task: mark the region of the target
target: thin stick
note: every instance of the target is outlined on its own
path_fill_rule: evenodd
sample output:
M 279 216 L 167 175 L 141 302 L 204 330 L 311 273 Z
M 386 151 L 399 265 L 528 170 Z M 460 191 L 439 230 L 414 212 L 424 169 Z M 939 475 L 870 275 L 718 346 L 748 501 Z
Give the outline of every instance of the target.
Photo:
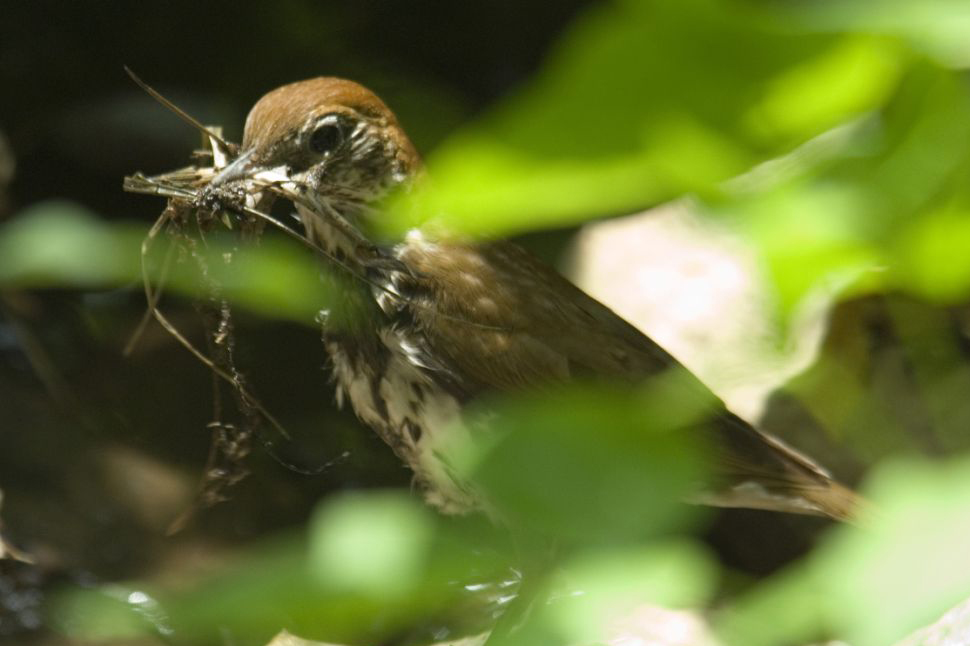
M 181 119 L 204 134 L 218 142 L 227 151 L 231 151 L 235 148 L 227 143 L 219 136 L 213 133 L 200 122 L 177 106 L 139 78 L 129 67 L 123 66 L 125 71 L 134 82 L 162 105 L 168 109 Z
M 147 177 L 137 172 L 135 175 L 129 176 L 124 179 L 123 188 L 126 192 L 159 196 L 169 198 L 182 198 L 188 200 L 192 200 L 197 197 L 197 193 L 186 189 L 163 185 L 154 178 Z
M 161 312 L 157 306 L 160 299 L 160 290 L 156 290 L 150 281 L 146 259 L 152 243 L 163 226 L 169 220 L 167 207 L 150 229 L 142 243 L 141 250 L 141 263 L 144 292 L 148 303 L 147 313 L 154 317 L 162 326 L 171 335 L 214 373 L 238 390 L 241 394 L 252 402 L 254 408 L 261 413 L 284 438 L 291 439 L 290 435 L 280 423 L 266 409 L 261 403 L 230 375 L 225 372 L 200 351 L 193 346 Z M 128 345 L 132 346 L 136 339 L 134 336 Z
M 148 305 L 143 315 L 135 329 L 132 333 L 123 351 L 123 356 L 130 357 L 152 317 L 152 313 L 156 308 L 160 300 L 160 296 L 170 269 L 175 246 L 172 242 L 166 251 L 157 284 L 157 289 L 153 290 L 146 289 L 146 299 L 148 299 Z M 147 276 L 147 270 L 144 263 L 145 256 L 147 252 L 143 241 L 142 256 L 142 271 L 143 281 Z
M 171 322 L 157 308 L 152 311 L 154 316 L 162 326 L 168 332 L 184 347 L 213 372 L 237 389 L 240 394 L 251 402 L 254 408 L 269 421 L 274 428 L 286 439 L 292 439 L 290 435 L 276 419 L 262 405 L 258 400 L 254 397 L 236 380 L 218 366 L 208 357 L 194 346 L 189 340 L 185 338 Z
M 170 247 L 163 262 L 162 271 L 159 281 L 159 290 L 155 290 L 152 286 L 146 260 L 152 243 L 163 226 L 168 220 L 170 206 L 167 206 L 153 224 L 142 243 L 140 251 L 140 262 L 143 286 L 143 290 L 146 297 L 147 307 L 144 315 L 129 339 L 123 351 L 123 356 L 129 356 L 143 333 L 148 321 L 156 309 L 160 298 L 160 292 L 169 268 L 169 260 L 174 244 Z

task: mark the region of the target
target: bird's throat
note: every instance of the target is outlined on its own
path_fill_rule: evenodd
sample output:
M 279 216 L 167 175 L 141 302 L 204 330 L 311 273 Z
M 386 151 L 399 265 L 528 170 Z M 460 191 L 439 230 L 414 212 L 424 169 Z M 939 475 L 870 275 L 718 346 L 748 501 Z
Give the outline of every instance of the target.
M 341 264 L 351 264 L 353 269 L 363 264 L 361 254 L 364 249 L 374 246 L 364 235 L 357 224 L 358 217 L 353 214 L 345 214 L 332 209 L 325 212 L 297 204 L 296 209 L 309 238 L 319 246 L 329 256 Z

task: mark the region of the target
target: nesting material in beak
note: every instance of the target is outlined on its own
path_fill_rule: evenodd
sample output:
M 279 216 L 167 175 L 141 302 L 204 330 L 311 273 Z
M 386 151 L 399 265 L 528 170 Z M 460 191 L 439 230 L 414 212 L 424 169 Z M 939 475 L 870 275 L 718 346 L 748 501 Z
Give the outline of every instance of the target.
M 263 195 L 263 189 L 269 186 L 277 187 L 283 195 L 291 195 L 295 193 L 295 184 L 290 178 L 285 165 L 271 168 L 266 168 L 259 163 L 254 154 L 255 148 L 244 152 L 215 175 L 209 184 L 209 190 L 220 188 L 236 182 L 243 183 L 240 187 L 245 198 L 246 205 L 252 208 L 261 202 Z

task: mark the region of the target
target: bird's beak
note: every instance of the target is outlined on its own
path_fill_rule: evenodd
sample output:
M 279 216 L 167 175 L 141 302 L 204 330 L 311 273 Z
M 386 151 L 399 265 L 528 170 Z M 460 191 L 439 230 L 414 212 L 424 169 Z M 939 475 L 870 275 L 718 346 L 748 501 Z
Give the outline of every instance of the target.
M 236 180 L 250 178 L 254 169 L 253 157 L 254 148 L 244 152 L 215 175 L 209 184 L 212 186 L 218 186 Z
M 281 185 L 292 181 L 285 166 L 268 168 L 257 162 L 254 154 L 255 148 L 244 152 L 215 175 L 209 185 L 216 187 L 236 180 L 253 180 L 263 186 L 273 184 Z

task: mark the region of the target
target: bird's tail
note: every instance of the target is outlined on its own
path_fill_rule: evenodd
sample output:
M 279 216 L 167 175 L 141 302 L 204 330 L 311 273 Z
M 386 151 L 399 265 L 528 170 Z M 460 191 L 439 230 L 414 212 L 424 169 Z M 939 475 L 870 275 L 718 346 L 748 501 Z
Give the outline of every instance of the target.
M 853 490 L 838 482 L 823 468 L 812 460 L 773 437 L 757 430 L 733 414 L 720 416 L 716 423 L 717 481 L 713 490 L 697 495 L 693 501 L 716 506 L 749 508 L 823 516 L 839 521 L 855 522 L 868 514 L 869 504 Z

